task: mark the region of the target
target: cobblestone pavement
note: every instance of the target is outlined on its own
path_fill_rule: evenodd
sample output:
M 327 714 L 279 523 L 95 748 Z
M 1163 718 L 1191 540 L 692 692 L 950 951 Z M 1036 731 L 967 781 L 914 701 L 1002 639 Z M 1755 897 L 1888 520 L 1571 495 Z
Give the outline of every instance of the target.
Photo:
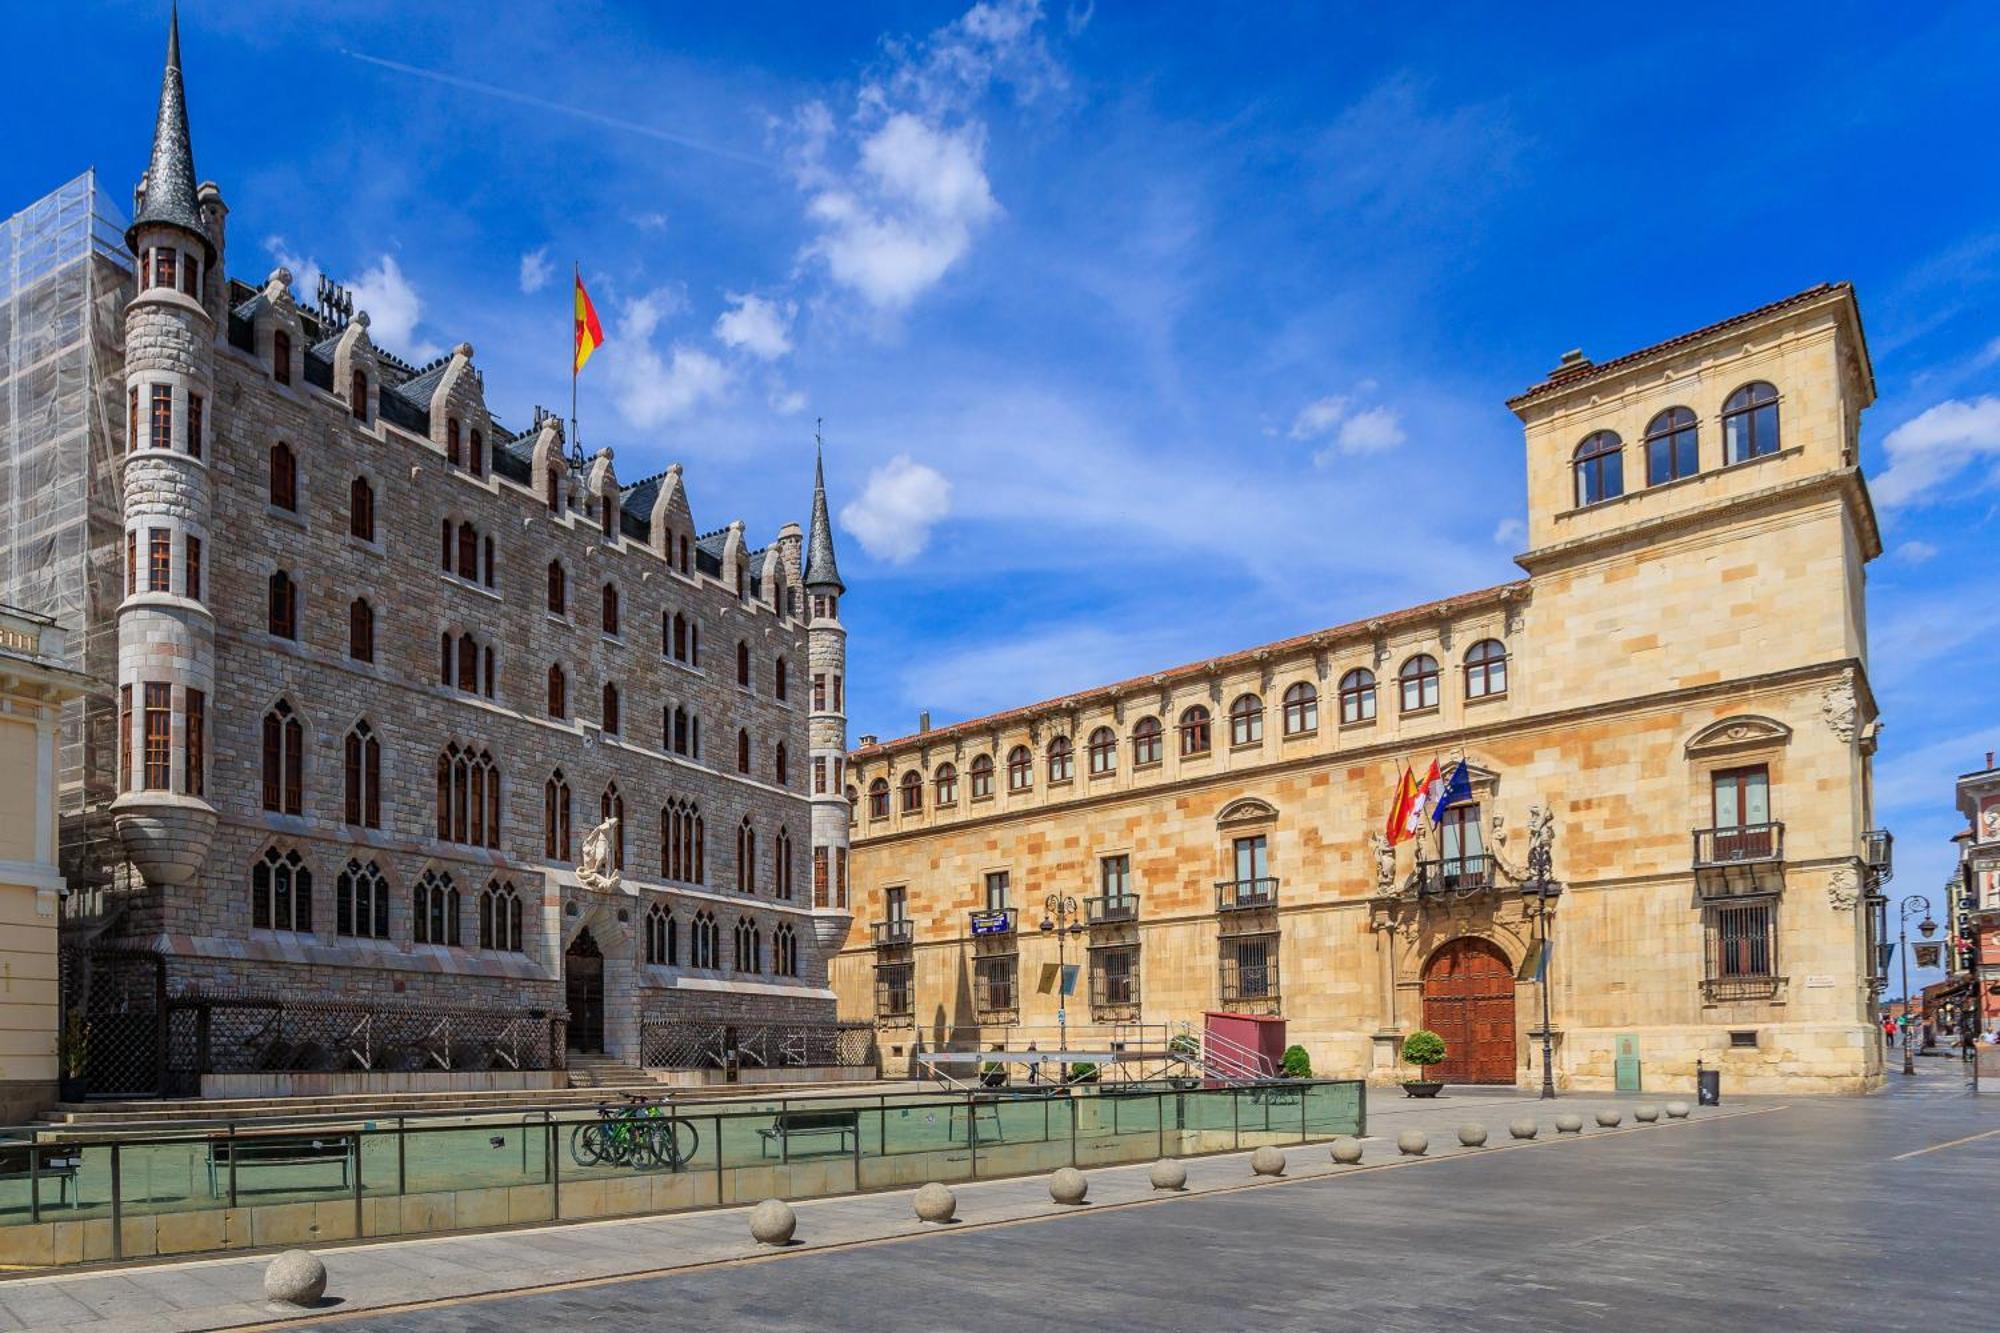
M 908 1191 L 800 1203 L 798 1244 L 780 1254 L 750 1244 L 744 1209 L 326 1249 L 330 1304 L 309 1325 L 384 1330 L 518 1329 L 523 1327 L 1012 1329 L 1089 1328 L 1651 1329 L 1992 1327 L 1988 1282 L 1992 1185 L 2000 1176 L 2000 1095 L 1959 1096 L 1953 1076 L 1932 1069 L 1871 1099 L 1745 1099 L 1681 1122 L 1634 1125 L 1631 1108 L 1664 1097 L 1571 1097 L 1554 1106 L 1511 1094 L 1465 1094 L 1431 1105 L 1379 1100 L 1363 1169 L 1334 1167 L 1323 1146 L 1289 1148 L 1286 1182 L 1253 1184 L 1244 1153 L 1189 1161 L 1189 1194 L 1155 1202 L 1143 1166 L 1091 1171 L 1091 1202 L 1075 1210 L 1051 1205 L 1042 1177 L 957 1186 L 961 1223 L 941 1229 L 915 1223 Z M 257 1294 L 266 1257 L 247 1256 L 0 1283 L 0 1327 L 102 1330 L 234 1327 L 272 1320 Z M 1623 1108 L 1623 1127 L 1551 1138 L 1555 1112 Z M 1431 1157 L 1405 1163 L 1392 1141 L 1407 1126 L 1430 1133 Z M 1505 1130 L 1516 1115 L 1534 1115 L 1543 1137 L 1516 1149 Z M 1459 1150 L 1454 1129 L 1474 1119 L 1490 1132 L 1487 1149 Z M 1887 1259 L 1913 1250 L 1926 1256 L 1921 1282 Z

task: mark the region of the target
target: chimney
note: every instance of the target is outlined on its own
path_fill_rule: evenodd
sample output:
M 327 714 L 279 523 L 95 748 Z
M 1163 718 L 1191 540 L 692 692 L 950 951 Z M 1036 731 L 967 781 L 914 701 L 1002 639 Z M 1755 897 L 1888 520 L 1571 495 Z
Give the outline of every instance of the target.
M 919 715 L 918 726 L 918 734 L 927 734 L 931 729 L 931 715 L 929 710 L 922 710 Z M 1991 758 L 1989 754 L 1989 767 L 1991 764 Z
M 864 734 L 859 737 L 858 748 L 866 749 L 877 744 L 878 738 L 875 734 Z
M 1994 767 L 1994 762 L 1995 752 L 1991 750 L 1986 752 L 1985 759 L 1986 768 L 1991 769 Z
M 1557 366 L 1547 374 L 1548 383 L 1559 383 L 1585 373 L 1594 368 L 1593 362 L 1579 349 L 1570 349 L 1562 355 Z

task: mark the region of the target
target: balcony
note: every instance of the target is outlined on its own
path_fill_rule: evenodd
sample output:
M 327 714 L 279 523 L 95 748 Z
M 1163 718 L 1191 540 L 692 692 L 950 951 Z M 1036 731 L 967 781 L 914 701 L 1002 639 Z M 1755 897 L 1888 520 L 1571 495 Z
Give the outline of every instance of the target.
M 994 937 L 1013 937 L 1017 930 L 1017 910 L 1013 908 L 977 909 L 968 912 L 968 932 L 974 939 L 984 939 Z
M 1274 877 L 1256 878 L 1216 881 L 1217 912 L 1230 912 L 1272 909 L 1277 906 L 1279 880 Z
M 1775 975 L 1705 977 L 1702 986 L 1704 1002 L 1714 1004 L 1753 1001 L 1775 1001 L 1782 996 L 1787 978 Z
M 913 922 L 905 917 L 872 923 L 874 946 L 879 949 L 909 946 L 913 940 Z
M 1467 897 L 1495 887 L 1492 857 L 1482 853 L 1468 855 L 1435 859 L 1418 859 L 1417 864 L 1419 895 L 1425 897 Z
M 1086 921 L 1089 926 L 1109 925 L 1136 921 L 1138 914 L 1139 896 L 1131 893 L 1101 895 L 1085 899 Z
M 1779 822 L 1694 830 L 1693 835 L 1693 869 L 1702 870 L 1780 864 L 1783 860 L 1783 824 Z
M 1092 1017 L 1099 1021 L 1128 1021 L 1138 1018 L 1140 1011 L 1140 985 L 1135 951 L 1127 951 L 1125 970 L 1115 971 L 1105 966 L 1106 959 L 1094 959 L 1090 974 L 1089 999 Z

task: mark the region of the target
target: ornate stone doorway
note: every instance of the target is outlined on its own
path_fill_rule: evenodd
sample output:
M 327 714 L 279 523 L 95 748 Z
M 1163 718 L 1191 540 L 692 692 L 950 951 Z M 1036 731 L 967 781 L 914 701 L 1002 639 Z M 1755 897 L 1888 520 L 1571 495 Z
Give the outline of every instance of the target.
M 570 1050 L 586 1053 L 603 1053 L 604 1047 L 604 958 L 589 928 L 583 928 L 565 951 L 564 963 L 566 1002 L 569 1015 L 567 1044 Z
M 1445 1061 L 1434 1067 L 1430 1077 L 1449 1083 L 1482 1084 L 1513 1084 L 1516 1080 L 1515 982 L 1505 955 L 1493 942 L 1465 935 L 1444 943 L 1428 959 L 1423 974 L 1423 1025 L 1443 1037 L 1447 1052 Z

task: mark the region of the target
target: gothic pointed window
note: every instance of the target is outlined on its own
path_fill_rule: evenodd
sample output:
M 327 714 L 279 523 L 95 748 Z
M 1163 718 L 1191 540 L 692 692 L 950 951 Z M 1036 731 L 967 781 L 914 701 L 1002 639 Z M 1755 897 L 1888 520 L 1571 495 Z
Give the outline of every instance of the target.
M 749 689 L 752 685 L 750 648 L 747 642 L 739 641 L 737 645 L 737 683 L 740 688 Z
M 298 637 L 298 601 L 297 586 L 285 570 L 277 570 L 269 578 L 267 584 L 267 627 L 270 635 L 295 641 Z
M 455 468 L 461 464 L 461 431 L 459 419 L 452 417 L 447 419 L 446 452 L 448 463 Z
M 622 794 L 615 780 L 606 785 L 600 797 L 600 820 L 615 820 L 610 851 L 612 868 L 622 873 L 625 868 L 625 851 L 626 835 Z
M 547 713 L 550 718 L 560 720 L 567 719 L 567 697 L 565 672 L 559 664 L 550 664 L 547 675 Z
M 485 450 L 482 432 L 475 427 L 469 433 L 469 469 L 474 477 L 484 476 L 485 464 Z
M 772 971 L 777 975 L 795 978 L 799 975 L 797 936 L 793 926 L 787 921 L 777 927 L 773 934 Z
M 372 860 L 364 864 L 357 859 L 350 859 L 336 879 L 336 934 L 342 937 L 385 940 L 389 938 L 389 885 L 378 864 Z
M 477 582 L 479 574 L 479 545 L 477 529 L 469 522 L 460 522 L 457 528 L 456 541 L 456 572 L 459 577 L 469 582 Z
M 677 923 L 669 905 L 656 901 L 648 910 L 644 920 L 644 938 L 645 960 L 648 965 L 678 966 L 678 938 Z
M 719 929 L 711 911 L 703 909 L 696 913 L 690 933 L 689 966 L 713 971 L 719 968 Z
M 775 783 L 780 786 L 788 786 L 788 750 L 784 742 L 780 741 L 774 745 L 773 773 Z
M 298 507 L 297 492 L 297 458 L 292 449 L 283 440 L 272 444 L 269 453 L 268 499 L 270 504 L 285 511 L 296 512 Z
M 449 872 L 426 870 L 412 891 L 412 939 L 415 944 L 455 947 L 461 943 L 460 894 Z
M 789 900 L 794 896 L 794 873 L 791 838 L 788 829 L 781 826 L 775 837 L 773 847 L 773 892 L 776 899 Z
M 375 510 L 372 485 L 366 477 L 357 476 L 350 482 L 350 535 L 359 540 L 372 543 L 375 539 Z
M 312 931 L 312 874 L 295 848 L 281 853 L 276 847 L 270 847 L 252 867 L 252 924 L 254 928 L 305 933 Z
M 561 562 L 552 560 L 547 567 L 547 611 L 553 615 L 562 616 L 566 615 L 566 572 Z
M 751 743 L 747 730 L 739 729 L 737 744 L 737 771 L 741 774 L 749 774 L 752 766 Z
M 520 896 L 511 881 L 490 880 L 479 899 L 479 948 L 507 952 L 523 952 L 522 907 Z
M 773 676 L 773 691 L 775 698 L 781 702 L 788 701 L 788 674 L 787 661 L 783 656 L 775 658 Z
M 757 974 L 763 972 L 761 941 L 761 932 L 751 917 L 739 917 L 734 930 L 735 971 L 747 974 Z
M 349 655 L 351 659 L 366 663 L 374 662 L 374 614 L 372 606 L 365 598 L 357 598 L 350 605 L 350 636 Z
M 297 816 L 303 813 L 303 777 L 304 745 L 302 724 L 287 700 L 281 699 L 264 716 L 262 724 L 262 804 L 264 810 Z
M 292 381 L 291 365 L 292 361 L 292 350 L 290 334 L 286 331 L 281 329 L 273 331 L 272 350 L 272 369 L 274 380 L 280 385 L 289 385 Z
M 703 829 L 699 806 L 676 797 L 661 812 L 662 835 L 660 859 L 662 877 L 674 881 L 698 884 L 704 882 L 703 867 Z
M 350 382 L 350 412 L 355 419 L 365 423 L 368 418 L 368 383 L 365 371 L 360 368 L 354 368 L 351 373 Z
M 737 839 L 737 887 L 740 892 L 751 893 L 756 892 L 756 834 L 750 818 L 746 816 L 739 825 Z
M 497 766 L 489 752 L 453 742 L 440 753 L 436 768 L 436 834 L 437 840 L 498 849 L 500 842 L 500 778 Z
M 620 698 L 617 686 L 611 682 L 606 682 L 602 689 L 601 716 L 601 730 L 608 735 L 618 735 L 620 727 Z
M 343 753 L 344 822 L 351 826 L 379 829 L 381 825 L 381 771 L 380 742 L 366 719 L 357 722 L 344 738 Z
M 619 597 L 617 589 L 613 584 L 605 583 L 601 593 L 601 627 L 604 634 L 616 636 L 619 632 Z
M 545 783 L 544 802 L 544 828 L 545 858 L 565 864 L 571 861 L 572 808 L 571 791 L 563 771 L 558 767 Z

